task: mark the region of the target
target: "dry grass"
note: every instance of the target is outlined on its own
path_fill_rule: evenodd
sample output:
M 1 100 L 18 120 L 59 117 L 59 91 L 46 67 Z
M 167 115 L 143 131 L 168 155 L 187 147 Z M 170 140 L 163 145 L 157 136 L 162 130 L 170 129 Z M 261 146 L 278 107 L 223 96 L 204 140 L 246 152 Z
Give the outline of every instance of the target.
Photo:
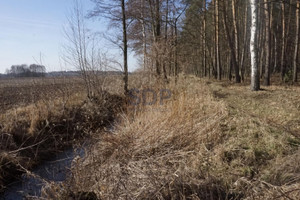
M 275 199 L 297 199 L 299 195 L 300 174 L 299 139 L 299 107 L 300 103 L 299 88 L 295 87 L 274 86 L 257 93 L 250 92 L 248 86 L 240 86 L 229 84 L 225 82 L 212 83 L 188 76 L 186 80 L 182 78 L 177 86 L 168 85 L 173 91 L 173 98 L 162 106 L 139 107 L 135 109 L 130 108 L 114 133 L 108 132 L 100 137 L 86 158 L 74 161 L 73 173 L 69 181 L 59 186 L 53 184 L 44 189 L 44 195 L 51 199 L 69 197 L 76 199 L 82 198 L 82 194 L 89 194 L 100 199 Z M 53 190 L 57 192 L 54 196 Z
M 204 84 L 199 84 L 197 78 L 188 82 L 180 82 L 181 87 L 175 93 L 172 100 L 162 106 L 145 107 L 143 111 L 136 113 L 133 120 L 126 117 L 113 134 L 108 133 L 100 138 L 98 143 L 94 145 L 88 157 L 78 162 L 73 171 L 71 183 L 72 189 L 72 194 L 79 194 L 83 191 L 88 192 L 94 192 L 100 199 L 183 199 L 188 198 L 199 199 L 211 199 L 226 198 L 226 188 L 222 181 L 211 173 L 214 167 L 212 162 L 214 155 L 211 150 L 223 140 L 222 128 L 219 122 L 224 120 L 228 114 L 225 104 L 214 100 L 213 96 Z M 45 189 L 45 195 L 52 193 Z M 63 195 L 69 195 L 62 191 Z
M 173 96 L 162 105 L 142 106 L 129 106 L 127 112 L 119 115 L 119 124 L 112 130 L 108 130 L 94 136 L 94 143 L 87 151 L 87 156 L 82 159 L 74 159 L 72 167 L 72 174 L 67 182 L 59 184 L 48 184 L 43 190 L 43 197 L 49 199 L 197 199 L 298 199 L 300 190 L 300 158 L 299 154 L 300 136 L 300 88 L 292 86 L 273 86 L 259 92 L 249 92 L 249 86 L 236 85 L 225 82 L 212 82 L 192 77 L 180 77 L 178 85 L 156 85 L 152 82 L 148 85 L 149 77 L 144 77 L 140 79 L 133 79 L 130 86 L 140 88 L 151 88 L 158 92 L 161 88 L 168 88 L 172 90 Z M 118 92 L 116 87 L 113 91 Z M 120 79 L 117 83 L 121 85 Z
M 248 86 L 229 85 L 224 83 L 213 83 L 209 85 L 216 99 L 226 102 L 229 112 L 229 117 L 226 119 L 224 132 L 228 137 L 216 152 L 219 152 L 219 160 L 225 161 L 218 167 L 220 170 L 220 176 L 225 173 L 224 177 L 234 190 L 243 191 L 245 199 L 298 199 L 300 178 L 299 169 L 299 156 L 300 126 L 300 112 L 299 108 L 300 102 L 300 87 L 275 86 L 267 87 L 262 91 L 256 92 L 250 92 Z
M 35 103 L 16 107 L 3 112 L 0 116 L 0 191 L 4 188 L 6 183 L 17 177 L 26 170 L 37 164 L 42 160 L 50 156 L 54 153 L 67 147 L 75 143 L 83 137 L 87 137 L 92 133 L 94 133 L 111 123 L 124 102 L 120 96 L 104 92 L 99 96 L 93 99 L 87 99 L 84 91 L 80 90 L 76 90 L 77 87 L 72 90 L 65 85 L 65 90 L 61 90 L 62 94 L 50 99 L 46 98 L 38 100 Z

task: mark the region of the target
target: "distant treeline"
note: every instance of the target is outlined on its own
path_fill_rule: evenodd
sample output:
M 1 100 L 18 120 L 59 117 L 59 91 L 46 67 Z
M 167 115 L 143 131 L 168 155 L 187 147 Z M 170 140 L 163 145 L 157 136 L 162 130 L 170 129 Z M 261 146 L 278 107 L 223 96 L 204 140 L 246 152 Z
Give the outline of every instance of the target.
M 59 71 L 40 73 L 36 72 L 32 73 L 32 71 L 29 75 L 29 73 L 25 71 L 25 73 L 10 73 L 10 69 L 8 74 L 8 70 L 7 69 L 6 74 L 0 74 L 0 78 L 4 78 L 21 77 L 74 77 L 82 75 L 80 71 Z M 123 73 L 119 71 L 101 71 L 95 72 L 96 71 L 92 72 L 95 73 L 98 75 L 106 76 L 110 75 L 122 75 Z
M 56 71 L 54 72 L 50 72 L 45 75 L 48 77 L 67 77 L 76 76 L 80 76 L 82 72 L 80 71 Z M 92 71 L 93 74 L 100 75 L 122 75 L 123 73 L 119 71 Z
M 46 67 L 42 65 L 32 64 L 29 66 L 25 64 L 21 64 L 23 65 L 12 65 L 11 68 L 6 70 L 6 74 L 11 77 L 44 77 L 46 73 Z

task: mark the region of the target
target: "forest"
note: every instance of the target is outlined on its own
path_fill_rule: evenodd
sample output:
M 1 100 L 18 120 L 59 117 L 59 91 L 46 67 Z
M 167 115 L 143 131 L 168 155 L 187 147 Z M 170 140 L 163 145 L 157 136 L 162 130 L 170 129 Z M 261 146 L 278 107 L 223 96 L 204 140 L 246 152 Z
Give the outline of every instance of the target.
M 119 34 L 119 39 L 122 43 L 122 49 L 124 53 L 124 70 L 126 68 L 128 48 L 143 58 L 142 63 L 146 71 L 151 71 L 166 81 L 171 76 L 177 77 L 179 73 L 183 72 L 201 77 L 207 77 L 217 79 L 228 79 L 238 83 L 244 82 L 250 77 L 256 84 L 256 91 L 259 87 L 261 81 L 264 86 L 270 86 L 272 76 L 276 77 L 276 81 L 289 82 L 297 82 L 297 77 L 299 50 L 299 0 L 253 0 L 249 1 L 235 0 L 228 1 L 224 0 L 144 0 L 110 1 L 93 0 L 95 7 L 89 14 L 90 17 L 105 17 L 111 20 L 111 26 L 122 27 L 123 35 Z M 255 78 L 251 76 L 251 71 L 255 73 Z

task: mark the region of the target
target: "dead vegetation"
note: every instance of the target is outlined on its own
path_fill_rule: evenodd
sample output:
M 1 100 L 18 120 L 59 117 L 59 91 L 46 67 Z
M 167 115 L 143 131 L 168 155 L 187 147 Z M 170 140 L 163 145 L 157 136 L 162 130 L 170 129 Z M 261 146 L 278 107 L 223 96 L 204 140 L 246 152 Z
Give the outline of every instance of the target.
M 50 184 L 43 189 L 43 196 L 49 199 L 65 198 L 82 199 L 81 194 L 93 195 L 94 199 L 298 199 L 300 190 L 299 149 L 299 114 L 300 92 L 298 87 L 274 86 L 260 92 L 249 92 L 248 86 L 240 86 L 229 84 L 224 82 L 212 83 L 192 77 L 180 80 L 178 86 L 171 86 L 173 91 L 173 97 L 167 104 L 140 108 L 138 111 L 125 116 L 115 132 L 99 136 L 98 141 L 90 150 L 88 156 L 75 162 L 70 179 L 61 185 Z
M 63 95 L 58 95 L 54 98 L 49 99 L 43 98 L 34 103 L 23 106 L 18 106 L 3 112 L 0 116 L 0 191 L 5 189 L 5 185 L 29 169 L 43 160 L 50 157 L 57 152 L 79 141 L 84 137 L 89 137 L 91 133 L 95 134 L 106 126 L 110 126 L 116 115 L 120 110 L 124 103 L 123 98 L 115 94 L 111 94 L 104 91 L 98 96 L 88 100 L 84 92 L 76 87 L 72 90 L 62 90 Z
M 224 120 L 228 114 L 225 104 L 215 101 L 207 87 L 203 84 L 195 84 L 199 80 L 195 79 L 189 83 L 185 82 L 180 83 L 181 86 L 172 100 L 162 106 L 158 105 L 136 113 L 133 120 L 127 117 L 113 134 L 108 133 L 101 137 L 96 145 L 92 149 L 88 157 L 78 163 L 77 167 L 74 168 L 72 178 L 69 183 L 72 189 L 72 193 L 92 192 L 102 199 L 162 199 L 203 198 L 223 199 L 227 196 L 232 196 L 236 194 L 226 194 L 227 189 L 225 184 L 211 173 L 213 155 L 210 151 L 223 140 L 222 126 L 219 122 Z M 51 190 L 45 188 L 44 192 L 48 199 L 51 195 Z M 62 190 L 61 199 L 69 195 L 68 190 Z
M 61 145 L 63 141 L 68 141 L 78 134 L 93 133 L 93 144 L 88 150 L 87 157 L 73 160 L 72 173 L 67 181 L 60 184 L 50 183 L 43 188 L 43 198 L 50 199 L 297 199 L 300 191 L 300 159 L 299 155 L 300 135 L 300 97 L 300 88 L 293 86 L 271 86 L 260 92 L 250 92 L 248 86 L 235 85 L 227 82 L 211 82 L 193 77 L 180 78 L 177 86 L 170 84 L 163 86 L 144 84 L 148 80 L 145 76 L 142 80 L 132 79 L 131 87 L 137 86 L 138 89 L 150 88 L 158 92 L 164 87 L 172 90 L 172 98 L 163 103 L 149 106 L 140 105 L 136 106 L 128 105 L 127 111 L 119 116 L 119 123 L 111 130 L 102 130 L 100 135 L 97 125 L 109 116 L 111 108 L 116 106 L 115 102 L 123 102 L 117 96 L 111 95 L 106 99 L 84 102 L 81 95 L 77 95 L 63 105 L 54 101 L 46 106 L 43 102 L 6 112 L 11 118 L 1 117 L 2 126 L 1 143 L 1 177 L 20 165 L 25 166 L 29 159 L 40 157 L 45 149 L 55 149 Z M 50 146 L 43 146 L 43 140 L 51 141 Z M 26 132 L 25 137 L 16 133 Z M 47 130 L 40 129 L 48 124 Z M 99 105 L 100 112 L 93 104 Z M 21 146 L 16 139 L 23 141 Z M 10 127 L 19 127 L 18 131 Z M 118 91 L 116 87 L 110 90 Z M 98 113 L 102 113 L 100 119 Z

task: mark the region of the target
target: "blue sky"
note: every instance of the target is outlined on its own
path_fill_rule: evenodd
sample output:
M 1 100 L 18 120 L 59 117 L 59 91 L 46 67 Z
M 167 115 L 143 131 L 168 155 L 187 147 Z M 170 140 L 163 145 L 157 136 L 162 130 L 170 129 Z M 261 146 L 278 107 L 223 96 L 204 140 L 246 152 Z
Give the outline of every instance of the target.
M 72 66 L 67 66 L 61 62 L 60 56 L 62 51 L 62 45 L 65 41 L 63 33 L 63 28 L 66 24 L 68 14 L 72 8 L 73 0 L 0 0 L 0 73 L 4 73 L 6 69 L 15 64 L 29 64 L 36 63 L 36 60 L 40 61 L 40 55 L 42 55 L 43 64 L 47 67 L 47 71 L 66 70 L 72 70 Z M 104 21 L 95 21 L 89 23 L 94 29 L 98 27 L 103 30 L 96 30 L 99 31 L 104 31 L 106 26 Z M 89 0 L 82 0 L 85 10 L 89 10 L 92 9 L 93 5 Z M 132 70 L 134 66 L 130 66 Z

